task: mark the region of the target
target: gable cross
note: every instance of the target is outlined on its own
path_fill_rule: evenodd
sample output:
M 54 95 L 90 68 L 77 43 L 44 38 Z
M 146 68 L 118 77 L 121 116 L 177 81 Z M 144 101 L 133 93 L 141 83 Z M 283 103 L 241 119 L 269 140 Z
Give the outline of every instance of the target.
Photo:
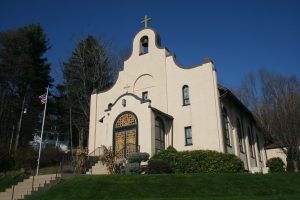
M 145 15 L 144 20 L 141 21 L 142 25 L 143 23 L 146 29 L 148 26 L 148 22 L 152 20 L 152 19 L 147 17 L 147 15 Z
M 126 90 L 127 90 L 128 93 L 128 89 L 131 87 L 127 84 L 124 88 Z

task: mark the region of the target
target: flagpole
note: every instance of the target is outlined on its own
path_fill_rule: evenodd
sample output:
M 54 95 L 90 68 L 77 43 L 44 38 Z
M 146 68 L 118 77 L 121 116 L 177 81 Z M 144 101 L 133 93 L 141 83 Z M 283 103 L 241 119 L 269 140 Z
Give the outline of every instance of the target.
M 46 113 L 47 103 L 48 95 L 49 85 L 48 85 L 46 94 L 46 98 L 43 117 L 42 127 L 40 140 L 39 151 L 37 163 L 36 176 L 40 175 L 39 174 L 39 169 L 40 159 L 41 153 L 42 143 L 44 128 L 45 117 Z

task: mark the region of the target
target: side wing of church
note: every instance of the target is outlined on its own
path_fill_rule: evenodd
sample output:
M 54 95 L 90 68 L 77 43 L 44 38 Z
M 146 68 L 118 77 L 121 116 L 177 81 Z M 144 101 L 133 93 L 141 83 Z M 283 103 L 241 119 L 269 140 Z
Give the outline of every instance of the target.
M 170 145 L 180 151 L 187 150 L 213 150 L 221 152 L 234 154 L 241 158 L 245 165 L 245 169 L 254 172 L 263 171 L 266 161 L 263 138 L 255 124 L 255 120 L 250 111 L 227 89 L 219 85 L 215 68 L 212 62 L 207 59 L 201 65 L 190 68 L 183 68 L 178 65 L 174 56 L 165 48 L 161 47 L 159 35 L 153 29 L 145 28 L 137 33 L 133 41 L 132 54 L 124 63 L 124 70 L 120 72 L 116 82 L 108 91 L 94 92 L 91 96 L 91 101 L 88 148 L 91 155 L 102 145 L 112 148 L 117 158 L 126 158 L 131 152 L 147 152 L 152 155 L 165 149 Z

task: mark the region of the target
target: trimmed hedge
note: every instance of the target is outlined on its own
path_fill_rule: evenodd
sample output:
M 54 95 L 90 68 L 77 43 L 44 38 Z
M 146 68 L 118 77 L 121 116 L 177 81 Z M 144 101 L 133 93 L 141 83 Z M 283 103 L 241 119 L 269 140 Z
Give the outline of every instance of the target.
M 146 170 L 146 173 L 149 174 L 156 174 L 169 173 L 173 173 L 173 172 L 168 162 L 163 160 L 149 160 Z
M 278 172 L 284 172 L 285 170 L 284 165 L 285 167 L 285 165 L 281 158 L 277 157 L 273 158 L 272 158 L 268 160 L 266 164 L 269 169 L 271 173 Z
M 177 152 L 176 149 L 168 147 L 165 151 L 160 152 L 152 157 L 153 160 L 162 160 L 168 162 L 172 170 L 176 173 L 190 173 L 213 172 L 223 172 L 221 173 L 244 172 L 244 167 L 243 163 L 237 156 L 230 154 L 219 153 L 219 152 L 208 150 L 203 150 L 185 151 Z
M 140 164 L 141 162 L 145 162 L 149 160 L 149 154 L 145 152 L 138 152 L 130 154 L 129 154 L 127 159 L 129 163 L 134 163 L 136 162 Z

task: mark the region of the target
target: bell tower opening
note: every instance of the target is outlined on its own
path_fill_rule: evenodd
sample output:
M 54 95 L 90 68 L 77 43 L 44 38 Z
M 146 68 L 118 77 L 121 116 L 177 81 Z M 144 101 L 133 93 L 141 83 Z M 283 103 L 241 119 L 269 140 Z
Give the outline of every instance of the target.
M 148 47 L 149 45 L 149 41 L 148 36 L 143 36 L 140 40 L 140 50 L 139 55 L 147 54 L 149 51 Z

